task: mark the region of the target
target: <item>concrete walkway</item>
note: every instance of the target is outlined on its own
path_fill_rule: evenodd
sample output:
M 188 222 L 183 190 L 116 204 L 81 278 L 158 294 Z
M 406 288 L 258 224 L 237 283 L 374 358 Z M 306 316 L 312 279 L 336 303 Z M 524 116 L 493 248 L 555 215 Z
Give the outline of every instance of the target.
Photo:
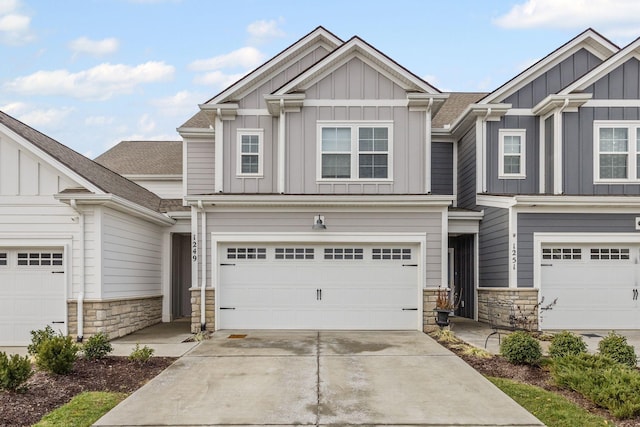
M 201 343 L 99 420 L 97 426 L 145 425 L 252 426 L 326 425 L 501 426 L 542 426 L 540 422 L 453 354 L 424 334 L 417 332 L 371 332 L 261 331 L 219 331 L 209 340 Z
M 129 356 L 137 343 L 141 346 L 145 345 L 154 349 L 154 356 L 161 357 L 178 357 L 182 356 L 199 344 L 198 342 L 184 342 L 193 336 L 190 331 L 190 321 L 181 320 L 168 323 L 160 323 L 134 332 L 126 336 L 112 340 L 111 342 L 113 349 L 112 356 Z

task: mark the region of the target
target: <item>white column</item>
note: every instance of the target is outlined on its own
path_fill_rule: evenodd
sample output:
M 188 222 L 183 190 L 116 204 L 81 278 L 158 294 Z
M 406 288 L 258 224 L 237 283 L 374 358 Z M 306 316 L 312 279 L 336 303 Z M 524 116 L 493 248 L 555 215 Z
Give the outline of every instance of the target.
M 281 98 L 279 121 L 278 144 L 278 153 L 277 157 L 278 161 L 277 170 L 278 175 L 277 180 L 277 192 L 281 194 L 285 193 L 285 170 L 286 172 L 285 163 L 285 139 L 286 135 L 285 134 L 286 128 L 284 106 L 284 102 Z
M 431 144 L 432 140 L 431 135 L 431 124 L 432 120 L 431 113 L 431 108 L 427 108 L 425 115 L 425 168 L 424 166 L 425 174 L 425 193 L 427 194 L 431 193 L 432 189 L 432 148 Z
M 223 123 L 221 117 L 221 112 L 219 108 L 215 116 L 214 141 L 215 158 L 214 163 L 215 167 L 214 174 L 214 189 L 216 193 L 223 192 L 223 176 L 224 154 L 223 144 L 224 136 Z

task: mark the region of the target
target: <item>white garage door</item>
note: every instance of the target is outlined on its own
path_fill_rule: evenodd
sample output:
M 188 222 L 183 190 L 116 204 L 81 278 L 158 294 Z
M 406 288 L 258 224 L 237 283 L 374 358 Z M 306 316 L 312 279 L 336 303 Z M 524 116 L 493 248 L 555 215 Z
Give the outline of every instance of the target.
M 31 339 L 30 331 L 43 328 L 49 325 L 55 329 L 66 333 L 66 308 L 63 253 L 62 249 L 6 249 L 0 248 L 0 345 L 6 346 L 25 345 L 29 343 Z
M 219 250 L 220 285 L 216 294 L 219 310 L 218 329 L 365 329 L 414 330 L 419 328 L 419 307 L 418 266 L 419 250 L 417 245 L 390 246 L 386 245 L 364 245 L 245 244 L 241 245 L 222 245 Z
M 544 329 L 634 329 L 640 326 L 640 312 L 638 302 L 638 291 L 640 284 L 639 245 L 616 244 L 568 244 L 543 246 L 541 265 L 541 294 L 544 298 L 543 306 L 557 298 L 557 302 L 552 308 L 541 313 L 541 324 Z

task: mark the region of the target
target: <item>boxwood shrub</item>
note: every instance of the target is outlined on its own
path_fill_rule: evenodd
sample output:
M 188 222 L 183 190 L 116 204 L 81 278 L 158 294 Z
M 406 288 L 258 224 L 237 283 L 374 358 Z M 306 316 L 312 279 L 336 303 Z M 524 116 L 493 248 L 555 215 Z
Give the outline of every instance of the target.
M 553 336 L 549 349 L 549 355 L 554 358 L 585 353 L 587 352 L 587 346 L 582 337 L 567 331 L 563 331 Z
M 542 352 L 541 347 L 538 341 L 525 331 L 516 331 L 503 339 L 500 346 L 500 352 L 508 361 L 514 364 L 525 364 L 534 365 L 539 363 L 542 357 Z
M 635 352 L 634 347 L 627 343 L 627 338 L 612 331 L 608 335 L 601 340 L 598 347 L 601 355 L 606 356 L 620 363 L 631 367 L 635 367 L 637 363 L 637 358 Z

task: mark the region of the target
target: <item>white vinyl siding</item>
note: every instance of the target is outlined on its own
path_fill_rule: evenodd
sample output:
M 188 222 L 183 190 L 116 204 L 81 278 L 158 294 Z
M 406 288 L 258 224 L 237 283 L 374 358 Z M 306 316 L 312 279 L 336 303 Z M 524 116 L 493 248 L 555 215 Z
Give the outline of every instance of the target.
M 236 167 L 237 175 L 241 177 L 249 176 L 250 177 L 263 177 L 263 157 L 264 131 L 260 129 L 238 129 L 237 134 L 237 160 Z
M 619 183 L 640 182 L 640 121 L 594 121 L 594 182 L 599 183 Z
M 499 179 L 522 179 L 526 178 L 525 164 L 525 160 L 526 129 L 500 129 L 499 134 Z
M 389 181 L 393 179 L 392 166 L 392 137 L 393 131 L 391 122 L 318 122 L 318 153 L 317 176 L 318 181 L 334 180 L 339 181 Z

